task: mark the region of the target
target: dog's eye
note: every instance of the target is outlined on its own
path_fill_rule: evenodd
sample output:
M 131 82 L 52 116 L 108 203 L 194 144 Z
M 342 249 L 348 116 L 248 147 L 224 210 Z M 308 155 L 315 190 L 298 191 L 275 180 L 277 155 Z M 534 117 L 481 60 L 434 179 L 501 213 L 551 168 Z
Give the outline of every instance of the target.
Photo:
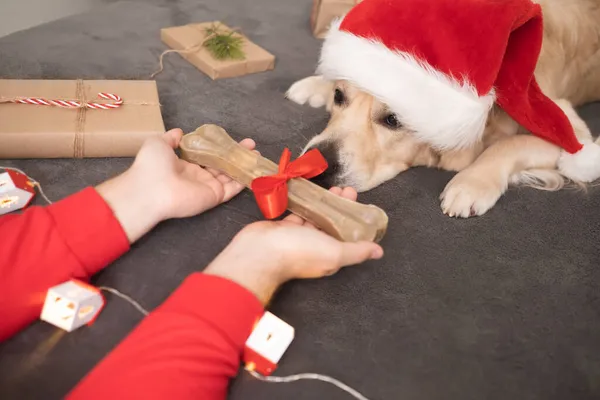
M 395 114 L 387 114 L 383 119 L 383 123 L 388 127 L 392 129 L 396 129 L 400 127 L 400 123 L 397 118 Z
M 341 105 L 345 102 L 345 98 L 344 94 L 341 90 L 336 88 L 335 91 L 334 97 L 334 101 L 336 105 Z

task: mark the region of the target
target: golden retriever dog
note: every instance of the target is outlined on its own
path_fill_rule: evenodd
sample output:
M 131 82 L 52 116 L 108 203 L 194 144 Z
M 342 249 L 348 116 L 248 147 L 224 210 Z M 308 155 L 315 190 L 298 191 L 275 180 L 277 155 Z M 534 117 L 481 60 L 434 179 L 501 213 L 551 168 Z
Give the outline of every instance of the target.
M 529 133 L 495 104 L 488 115 L 482 140 L 471 146 L 455 150 L 440 150 L 417 138 L 401 124 L 402 117 L 389 112 L 387 105 L 346 81 L 327 82 L 320 76 L 311 76 L 294 83 L 285 94 L 287 98 L 297 103 L 318 107 L 325 106 L 331 117 L 325 130 L 310 140 L 305 149 L 318 148 L 331 165 L 319 182 L 324 186 L 351 186 L 360 192 L 369 190 L 391 179 L 411 167 L 425 166 L 458 172 L 447 185 L 440 197 L 442 212 L 452 217 L 480 216 L 492 208 L 510 185 L 523 184 L 546 190 L 560 190 L 569 180 L 557 170 L 560 154 L 560 148 Z M 588 126 L 578 115 L 574 107 L 600 100 L 600 0 L 535 0 L 543 8 L 544 32 L 541 52 L 535 71 L 535 77 L 544 94 L 554 101 L 567 114 L 579 140 L 594 141 Z

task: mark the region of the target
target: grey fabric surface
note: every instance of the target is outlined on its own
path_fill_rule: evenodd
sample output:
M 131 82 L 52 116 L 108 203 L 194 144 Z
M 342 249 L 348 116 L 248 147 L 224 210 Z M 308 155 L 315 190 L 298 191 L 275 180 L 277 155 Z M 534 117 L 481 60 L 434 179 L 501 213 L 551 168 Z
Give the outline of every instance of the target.
M 296 328 L 296 338 L 281 362 L 277 375 L 312 371 L 334 376 L 373 399 L 397 400 L 498 399 L 588 399 L 600 397 L 600 297 L 599 292 L 600 190 L 547 193 L 525 188 L 510 190 L 492 211 L 480 218 L 457 221 L 441 214 L 437 197 L 452 174 L 417 168 L 360 197 L 360 201 L 380 205 L 390 216 L 389 232 L 382 243 L 387 253 L 383 260 L 351 268 L 327 279 L 289 283 L 277 296 L 271 310 Z M 313 73 L 320 42 L 311 36 L 308 26 L 310 0 L 154 0 L 134 2 L 98 1 L 98 9 L 0 39 L 0 78 L 43 78 L 146 79 L 156 69 L 158 56 L 166 47 L 159 41 L 159 28 L 218 19 L 242 29 L 250 38 L 277 56 L 276 70 L 267 73 L 214 82 L 176 55 L 168 55 L 165 71 L 157 78 L 166 126 L 190 131 L 204 123 L 219 123 L 236 138 L 254 137 L 263 155 L 276 160 L 285 145 L 297 153 L 309 137 L 322 129 L 328 119 L 324 111 L 299 106 L 283 99 L 284 92 L 294 81 Z M 93 283 L 110 286 L 129 294 L 150 310 L 158 305 L 193 271 L 201 270 L 243 225 L 261 218 L 250 192 L 245 192 L 229 204 L 199 217 L 163 223 L 133 247 L 127 255 L 98 275 Z M 40 321 L 0 346 L 0 399 L 59 399 L 139 322 L 142 316 L 132 307 L 109 294 L 107 306 L 95 324 L 66 335 Z M 57 200 L 125 170 L 131 159 L 95 159 L 91 160 L 2 160 L 1 164 L 21 167 L 44 185 L 48 197 Z M 349 399 L 349 395 L 323 382 L 307 381 L 288 384 L 262 384 L 243 372 L 232 384 L 231 399 Z M 600 105 L 590 105 L 582 111 L 597 133 L 600 129 Z

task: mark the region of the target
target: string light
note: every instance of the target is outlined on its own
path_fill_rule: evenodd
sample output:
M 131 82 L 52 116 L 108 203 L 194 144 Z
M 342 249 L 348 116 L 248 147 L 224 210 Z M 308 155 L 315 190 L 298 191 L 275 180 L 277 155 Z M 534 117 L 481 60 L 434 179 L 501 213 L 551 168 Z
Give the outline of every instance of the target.
M 255 378 L 264 382 L 275 383 L 288 383 L 300 380 L 317 380 L 332 384 L 348 393 L 358 400 L 369 400 L 369 399 L 351 387 L 336 379 L 325 375 L 313 373 L 304 373 L 281 377 L 275 376 L 264 376 L 255 371 L 254 370 L 254 363 L 248 363 L 245 368 L 248 373 Z M 113 288 L 101 286 L 98 289 L 109 292 L 125 300 L 131 304 L 141 313 L 146 316 L 150 313 L 130 296 L 124 294 Z
M 125 300 L 131 304 L 141 313 L 146 316 L 150 313 L 144 308 L 136 301 L 132 298 L 124 294 L 113 288 L 102 286 L 97 288 L 98 289 L 109 292 Z
M 358 400 L 369 400 L 369 399 L 351 387 L 336 379 L 325 375 L 313 373 L 303 373 L 281 377 L 275 376 L 264 376 L 255 371 L 252 363 L 248 363 L 245 369 L 249 374 L 260 381 L 272 383 L 288 383 L 300 380 L 317 380 L 331 384 L 348 393 Z M 111 293 L 125 300 L 135 307 L 139 312 L 145 316 L 149 315 L 148 311 L 132 298 L 113 288 L 101 286 L 98 289 Z M 12 170 L 22 174 L 28 177 L 30 185 L 37 188 L 41 196 L 49 205 L 53 202 L 46 196 L 40 183 L 18 168 L 1 166 L 0 169 Z M 18 196 L 14 198 L 4 199 L 0 203 L 0 208 L 7 207 L 18 200 Z M 0 182 L 1 186 L 7 182 Z M 9 204 L 7 200 L 11 200 Z
M 245 370 L 255 378 L 264 382 L 275 383 L 288 383 L 300 380 L 317 380 L 332 384 L 348 393 L 358 400 L 369 400 L 369 399 L 351 387 L 336 379 L 325 375 L 313 373 L 305 373 L 292 375 L 283 377 L 273 376 L 264 376 L 255 371 L 254 371 L 254 363 L 247 363 Z M 125 300 L 131 304 L 141 313 L 146 316 L 150 313 L 131 297 L 124 294 L 113 288 L 101 286 L 98 289 L 109 292 Z
M 317 380 L 329 383 L 345 391 L 358 400 L 370 400 L 354 389 L 334 378 L 325 375 L 313 373 L 306 373 L 291 375 L 283 377 L 273 376 L 264 376 L 253 370 L 251 364 L 245 368 L 253 377 L 264 382 L 277 383 L 288 383 L 300 380 Z
M 36 180 L 32 178 L 22 170 L 17 168 L 4 166 L 0 166 L 0 169 L 9 170 L 11 170 L 19 173 L 25 176 L 29 179 L 29 183 L 32 187 L 36 187 L 40 195 L 48 204 L 52 204 L 52 201 L 46 196 L 40 183 Z M 3 183 L 6 184 L 6 182 Z

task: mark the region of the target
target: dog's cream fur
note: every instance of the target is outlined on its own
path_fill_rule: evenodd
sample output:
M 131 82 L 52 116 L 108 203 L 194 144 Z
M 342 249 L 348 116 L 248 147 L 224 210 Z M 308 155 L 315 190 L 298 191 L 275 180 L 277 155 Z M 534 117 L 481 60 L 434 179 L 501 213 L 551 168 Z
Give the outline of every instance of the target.
M 529 134 L 497 106 L 489 114 L 482 142 L 463 150 L 438 152 L 426 143 L 418 141 L 413 133 L 400 127 L 392 129 L 383 122 L 389 114 L 386 105 L 345 81 L 329 82 L 318 76 L 312 76 L 294 83 L 286 94 L 288 98 L 300 104 L 308 103 L 314 107 L 325 107 L 332 114 L 326 129 L 307 143 L 306 149 L 329 143 L 334 145 L 340 165 L 331 185 L 351 186 L 360 191 L 370 190 L 413 166 L 426 166 L 459 172 L 448 184 L 440 197 L 443 212 L 450 216 L 465 217 L 483 214 L 493 207 L 510 184 L 525 184 L 545 190 L 557 190 L 563 187 L 566 180 L 557 170 L 562 151 L 552 144 Z M 535 0 L 542 6 L 545 24 L 542 50 L 536 69 L 536 78 L 544 93 L 558 104 L 569 118 L 580 140 L 593 140 L 591 131 L 573 108 L 587 103 L 600 100 L 600 0 Z M 336 90 L 343 100 L 340 105 L 334 101 Z

